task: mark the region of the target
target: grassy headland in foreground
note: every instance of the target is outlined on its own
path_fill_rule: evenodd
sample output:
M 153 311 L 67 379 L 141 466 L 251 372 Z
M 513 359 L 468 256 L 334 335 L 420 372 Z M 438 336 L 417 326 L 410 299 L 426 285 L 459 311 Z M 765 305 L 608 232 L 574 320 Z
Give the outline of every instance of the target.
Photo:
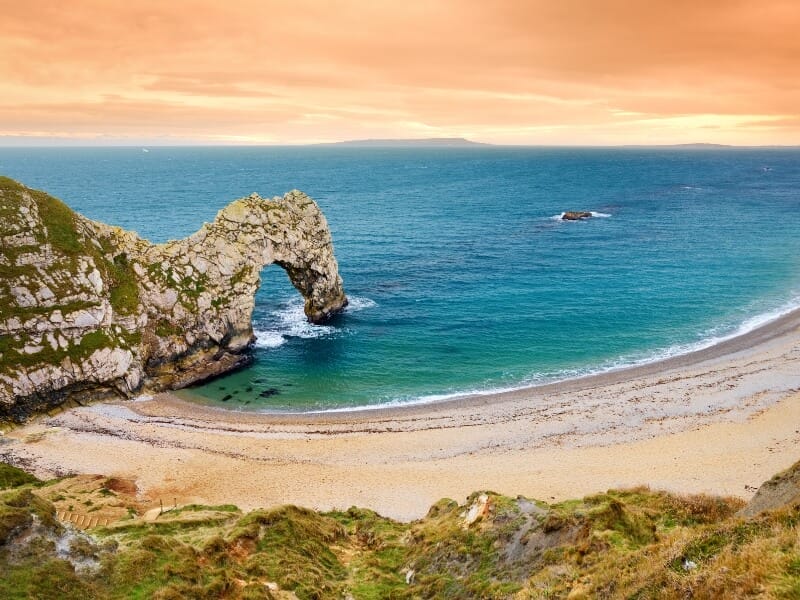
M 738 598 L 742 597 L 797 598 L 800 594 L 800 463 L 764 484 L 748 506 L 741 499 L 696 495 L 676 495 L 643 488 L 610 491 L 555 504 L 476 491 L 461 505 L 447 498 L 437 502 L 423 519 L 404 524 L 355 506 L 346 511 L 318 512 L 291 506 L 242 513 L 235 505 L 169 507 L 141 513 L 132 483 L 100 476 L 80 476 L 43 482 L 16 468 L 0 463 L 0 596 L 6 598 L 376 598 Z M 75 511 L 82 512 L 81 529 L 64 523 Z

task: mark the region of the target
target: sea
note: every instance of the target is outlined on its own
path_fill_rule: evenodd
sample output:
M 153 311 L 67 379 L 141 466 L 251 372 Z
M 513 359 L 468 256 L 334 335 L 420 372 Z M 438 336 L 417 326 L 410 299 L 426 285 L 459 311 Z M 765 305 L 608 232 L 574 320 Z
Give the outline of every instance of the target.
M 800 149 L 690 148 L 557 148 L 480 146 L 460 148 L 298 147 L 0 148 L 0 173 L 47 191 L 88 217 L 134 230 L 155 243 L 192 234 L 230 201 L 256 192 L 268 198 L 298 188 L 313 197 L 326 215 L 350 306 L 326 325 L 312 325 L 304 319 L 301 298 L 279 266 L 265 267 L 253 317 L 255 335 L 252 366 L 188 390 L 190 400 L 238 410 L 277 412 L 340 411 L 418 403 L 514 389 L 642 364 L 703 348 L 748 331 L 800 306 Z M 575 223 L 561 220 L 563 211 L 591 211 L 592 217 Z

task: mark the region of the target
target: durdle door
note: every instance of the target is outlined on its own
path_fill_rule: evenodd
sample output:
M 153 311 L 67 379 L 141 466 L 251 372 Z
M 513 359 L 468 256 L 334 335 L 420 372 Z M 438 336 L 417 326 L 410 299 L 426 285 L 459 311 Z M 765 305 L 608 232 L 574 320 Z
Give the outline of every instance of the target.
M 0 178 L 0 420 L 22 422 L 27 416 L 73 400 L 80 401 L 133 394 L 142 390 L 176 389 L 223 373 L 249 362 L 248 347 L 254 340 L 251 319 L 261 268 L 274 263 L 284 268 L 305 301 L 305 312 L 310 322 L 322 322 L 347 304 L 326 220 L 315 202 L 300 191 L 291 191 L 282 198 L 264 199 L 256 194 L 232 202 L 189 238 L 153 245 L 135 233 L 86 219 L 53 197 L 4 177 Z

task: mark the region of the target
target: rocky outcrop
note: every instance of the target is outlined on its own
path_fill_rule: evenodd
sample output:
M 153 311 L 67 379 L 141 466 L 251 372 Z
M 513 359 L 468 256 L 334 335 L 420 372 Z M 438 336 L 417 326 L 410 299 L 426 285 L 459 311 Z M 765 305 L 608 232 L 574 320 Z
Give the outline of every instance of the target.
M 590 218 L 593 216 L 591 212 L 583 211 L 567 211 L 562 214 L 561 219 L 564 220 L 574 221 L 579 220 Z
M 305 300 L 305 312 L 311 322 L 322 322 L 347 304 L 325 217 L 311 198 L 297 190 L 270 200 L 255 195 L 232 202 L 214 220 L 186 239 L 155 245 L 126 230 L 85 219 L 56 199 L 6 178 L 0 178 L 0 420 L 20 421 L 33 413 L 73 400 L 129 395 L 144 390 L 176 389 L 234 369 L 250 360 L 246 351 L 253 340 L 251 317 L 261 268 L 274 262 L 283 268 Z
M 776 475 L 761 485 L 752 499 L 739 513 L 742 517 L 752 517 L 769 510 L 773 510 L 800 505 L 800 462 L 796 462 L 792 467 Z

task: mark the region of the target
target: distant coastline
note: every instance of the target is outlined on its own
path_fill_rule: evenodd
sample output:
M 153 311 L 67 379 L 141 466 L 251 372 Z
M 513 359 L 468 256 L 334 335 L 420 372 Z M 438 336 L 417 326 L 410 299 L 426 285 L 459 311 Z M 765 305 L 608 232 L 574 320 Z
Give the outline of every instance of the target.
M 409 139 L 369 139 L 351 140 L 313 144 L 311 146 L 365 147 L 432 147 L 443 148 L 480 147 L 493 146 L 491 144 L 469 140 L 465 138 L 455 137 L 441 137 L 439 138 Z
M 498 143 L 482 142 L 456 137 L 409 139 L 400 138 L 349 140 L 327 142 L 301 143 L 284 141 L 265 143 L 251 143 L 193 140 L 188 138 L 172 139 L 168 141 L 157 139 L 100 138 L 90 140 L 77 138 L 31 137 L 0 135 L 0 149 L 7 150 L 43 149 L 54 148 L 92 148 L 149 150 L 155 148 L 253 148 L 264 147 L 275 148 L 340 147 L 371 148 L 379 147 L 392 148 L 418 147 L 449 148 L 473 147 L 478 148 L 609 149 L 745 150 L 792 150 L 800 148 L 800 145 L 782 145 L 778 144 L 758 145 L 717 144 L 713 143 L 641 144 L 590 144 L 572 143 L 550 144 L 524 143 Z

